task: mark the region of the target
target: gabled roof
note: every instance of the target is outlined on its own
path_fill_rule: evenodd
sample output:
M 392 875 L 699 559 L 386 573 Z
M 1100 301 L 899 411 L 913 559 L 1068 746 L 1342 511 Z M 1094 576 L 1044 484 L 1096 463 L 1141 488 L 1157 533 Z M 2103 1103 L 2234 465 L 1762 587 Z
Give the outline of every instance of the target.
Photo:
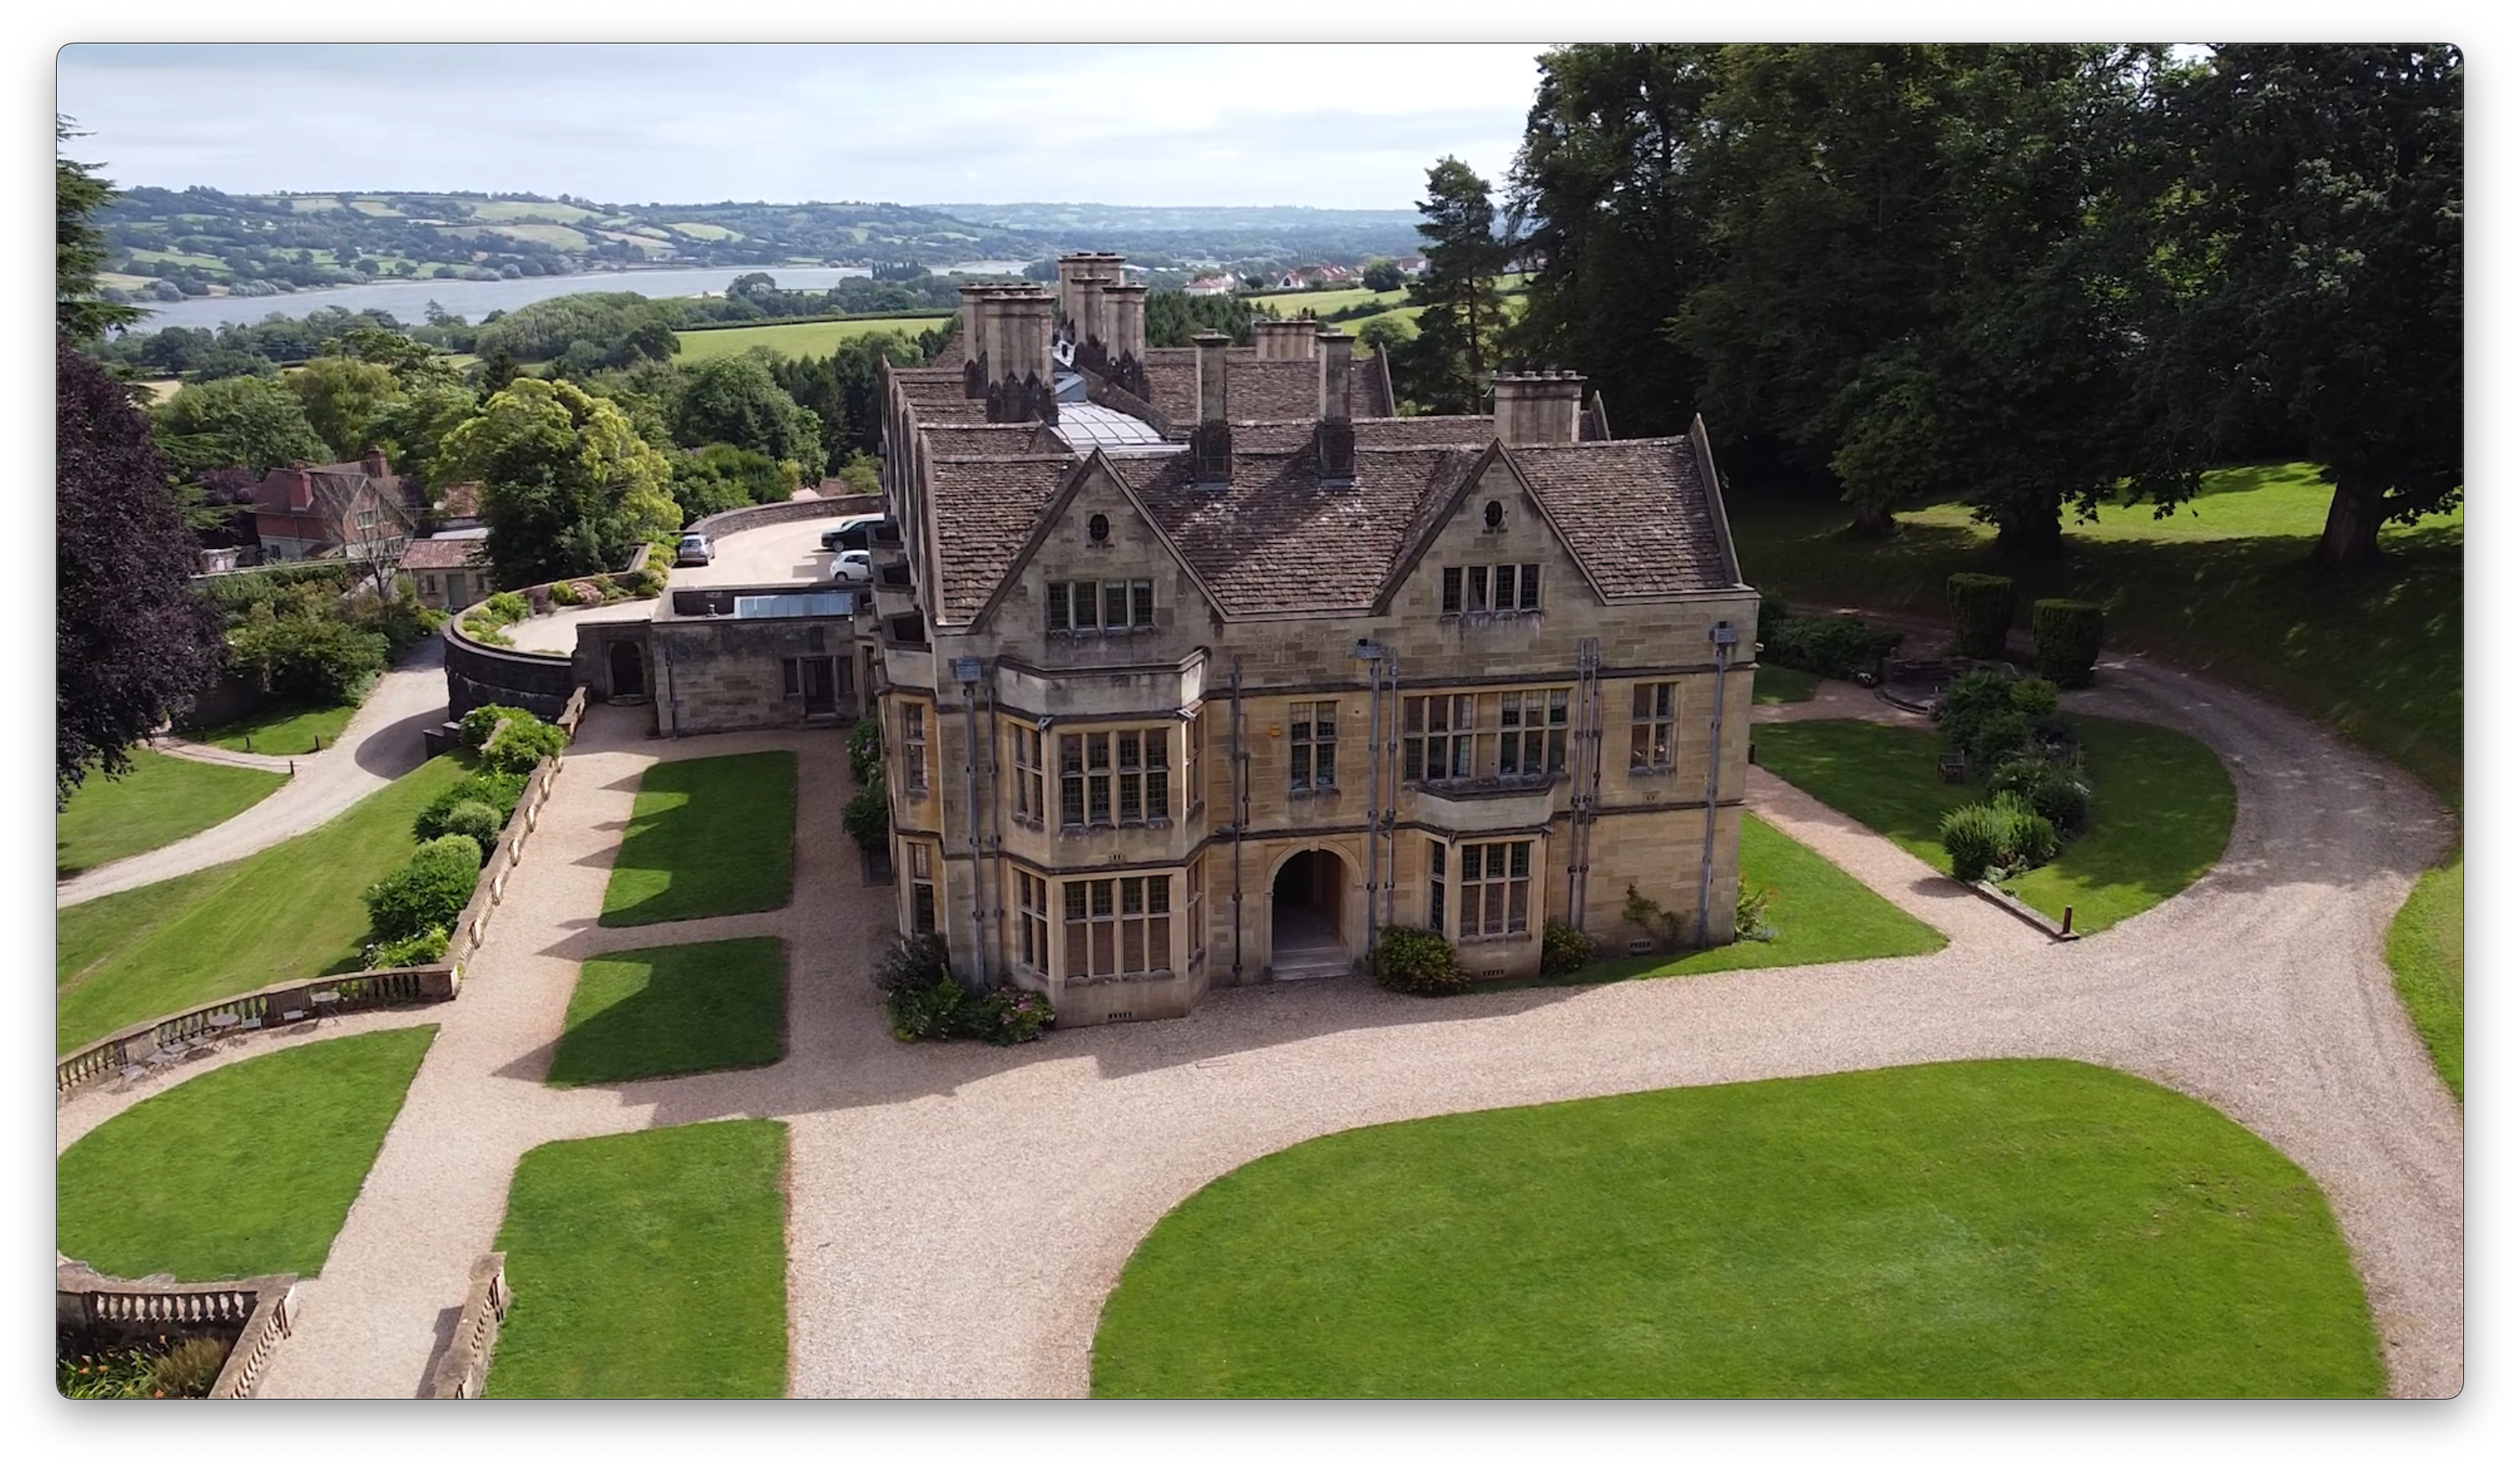
M 459 569 L 479 563 L 486 543 L 480 537 L 419 538 L 407 544 L 400 561 L 401 568 L 408 570 L 436 570 Z
M 1226 418 L 1238 422 L 1311 420 L 1318 416 L 1320 404 L 1320 365 L 1312 358 L 1261 360 L 1251 346 L 1226 348 Z M 1193 423 L 1198 419 L 1196 348 L 1149 348 L 1144 361 L 1150 403 L 1178 426 Z M 1358 388 L 1366 375 L 1359 372 L 1351 378 L 1351 413 L 1381 404 L 1358 404 Z
M 939 585 L 933 620 L 947 626 L 969 624 L 988 601 L 1027 543 L 1042 512 L 1082 461 L 1064 452 L 1008 457 L 935 459 L 929 465 L 930 503 L 937 545 Z
M 1189 575 L 1210 605 L 1222 611 L 1222 604 L 1195 565 L 1191 561 L 1130 481 L 1115 470 L 1113 460 L 1098 449 L 1063 479 L 1051 500 L 1037 512 L 1035 524 L 1018 550 L 1000 572 L 998 586 L 971 620 L 986 616 L 1001 602 L 1047 539 L 1053 526 L 1063 516 L 1085 484 L 1099 476 L 1115 485 L 1121 496 L 1154 532 L 1157 540 Z
M 1353 488 L 1326 490 L 1317 483 L 1311 452 L 1243 453 L 1238 444 L 1233 483 L 1221 490 L 1193 485 L 1188 457 L 1120 463 L 1114 466 L 1229 616 L 1359 613 L 1370 610 L 1421 505 L 1450 494 L 1479 456 L 1461 449 L 1359 450 Z
M 1694 438 L 1686 435 L 1662 438 L 1514 446 L 1507 454 L 1603 597 L 1614 601 L 1684 592 L 1728 589 L 1738 583 L 1725 553 L 1725 538 Z

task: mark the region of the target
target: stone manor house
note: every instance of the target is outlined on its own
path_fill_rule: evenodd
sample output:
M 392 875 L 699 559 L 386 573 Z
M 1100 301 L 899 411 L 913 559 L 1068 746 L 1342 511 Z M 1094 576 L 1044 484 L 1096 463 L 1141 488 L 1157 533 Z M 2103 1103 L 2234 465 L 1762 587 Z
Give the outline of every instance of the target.
M 1057 286 L 967 286 L 958 329 L 934 364 L 887 373 L 883 493 L 900 534 L 881 538 L 867 676 L 883 728 L 902 929 L 944 933 L 958 972 L 1047 991 L 1063 1025 L 1182 1015 L 1211 987 L 1349 972 L 1392 924 L 1440 929 L 1479 978 L 1535 973 L 1545 924 L 1570 922 L 1614 955 L 1651 942 L 1621 914 L 1633 886 L 1703 944 L 1732 940 L 1757 603 L 1740 577 L 1702 423 L 1678 438 L 1617 439 L 1580 378 L 1560 372 L 1499 376 L 1493 416 L 1396 417 L 1387 370 L 1313 321 L 1258 322 L 1247 349 L 1208 334 L 1188 349 L 1146 345 L 1144 286 L 1123 285 L 1116 255 L 1063 257 Z

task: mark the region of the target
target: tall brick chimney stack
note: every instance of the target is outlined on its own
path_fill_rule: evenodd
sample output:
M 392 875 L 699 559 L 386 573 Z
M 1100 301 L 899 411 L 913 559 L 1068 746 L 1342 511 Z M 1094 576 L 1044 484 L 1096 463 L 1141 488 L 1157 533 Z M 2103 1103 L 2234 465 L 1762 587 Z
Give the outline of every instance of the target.
M 1253 318 L 1252 336 L 1258 358 L 1262 360 L 1298 360 L 1313 358 L 1315 338 L 1320 325 L 1312 319 L 1279 320 Z
M 1199 420 L 1192 433 L 1191 444 L 1194 482 L 1204 486 L 1222 486 L 1231 482 L 1233 471 L 1232 432 L 1227 420 L 1226 351 L 1230 338 L 1213 331 L 1194 334 L 1196 384 Z
M 1144 285 L 1105 286 L 1102 293 L 1111 328 L 1106 343 L 1114 360 L 1126 355 L 1142 361 L 1147 351 L 1145 321 L 1146 304 L 1149 288 Z
M 1316 446 L 1318 479 L 1326 486 L 1340 487 L 1352 485 L 1356 474 L 1355 434 L 1349 407 L 1352 338 L 1334 328 L 1322 330 L 1317 336 L 1320 392 Z

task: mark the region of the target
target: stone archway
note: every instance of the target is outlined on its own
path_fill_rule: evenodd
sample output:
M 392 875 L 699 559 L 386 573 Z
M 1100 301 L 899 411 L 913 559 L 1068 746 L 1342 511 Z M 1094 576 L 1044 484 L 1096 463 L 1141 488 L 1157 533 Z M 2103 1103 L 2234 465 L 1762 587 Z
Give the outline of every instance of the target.
M 608 667 L 611 698 L 646 698 L 648 694 L 644 656 L 638 642 L 617 639 L 608 645 Z
M 1346 862 L 1334 851 L 1317 848 L 1293 853 L 1279 867 L 1271 887 L 1271 978 L 1277 980 L 1343 975 L 1352 971 L 1354 955 L 1345 941 L 1344 922 L 1348 882 Z

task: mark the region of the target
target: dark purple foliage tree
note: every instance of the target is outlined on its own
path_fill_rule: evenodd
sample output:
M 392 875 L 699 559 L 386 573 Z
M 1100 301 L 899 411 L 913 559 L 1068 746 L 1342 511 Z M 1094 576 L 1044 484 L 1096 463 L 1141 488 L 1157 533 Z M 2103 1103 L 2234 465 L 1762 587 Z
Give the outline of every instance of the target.
M 155 446 L 146 421 L 119 384 L 64 338 L 57 338 L 57 802 L 65 802 L 92 767 L 119 776 L 131 766 L 127 750 L 214 681 L 223 655 L 223 618 L 211 602 L 192 592 L 188 579 L 198 563 L 198 548 L 168 486 L 168 467 Z

